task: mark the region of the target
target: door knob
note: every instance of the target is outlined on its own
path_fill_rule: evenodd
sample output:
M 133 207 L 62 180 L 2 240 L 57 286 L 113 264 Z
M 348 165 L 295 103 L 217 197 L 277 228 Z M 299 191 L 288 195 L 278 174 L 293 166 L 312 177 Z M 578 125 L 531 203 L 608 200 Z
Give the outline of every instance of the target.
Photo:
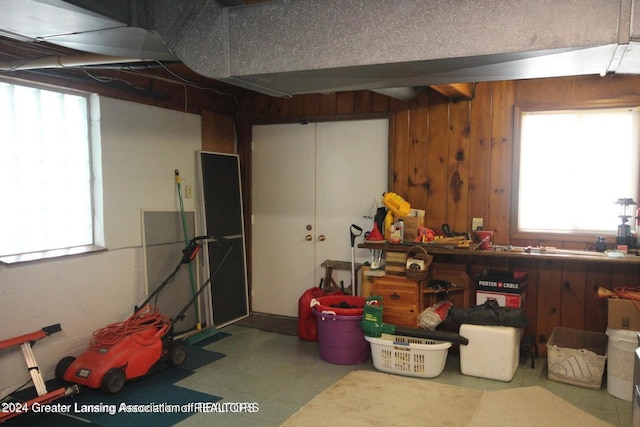
M 319 235 L 318 238 L 319 241 L 325 241 L 326 237 L 323 235 Z
M 305 236 L 305 240 L 307 241 L 311 241 L 313 238 L 313 236 L 309 234 Z

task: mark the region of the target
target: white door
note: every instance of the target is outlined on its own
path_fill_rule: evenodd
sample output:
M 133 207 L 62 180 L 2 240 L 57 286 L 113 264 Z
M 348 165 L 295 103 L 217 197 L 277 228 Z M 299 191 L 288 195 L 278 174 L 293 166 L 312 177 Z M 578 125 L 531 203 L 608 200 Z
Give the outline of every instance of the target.
M 365 233 L 373 227 L 373 222 L 365 217 L 375 215 L 376 203 L 387 189 L 388 137 L 388 120 L 364 120 L 357 121 L 310 124 L 265 125 L 253 127 L 252 188 L 252 299 L 253 311 L 288 316 L 297 316 L 299 296 L 307 289 L 318 284 L 325 271 L 320 265 L 326 259 L 351 261 L 350 227 L 356 223 Z M 336 271 L 333 275 L 337 282 L 344 281 L 345 287 L 350 285 L 351 271 Z M 363 262 L 368 259 L 368 251 L 355 248 L 356 262 Z M 363 240 L 361 235 L 356 241 L 355 246 Z

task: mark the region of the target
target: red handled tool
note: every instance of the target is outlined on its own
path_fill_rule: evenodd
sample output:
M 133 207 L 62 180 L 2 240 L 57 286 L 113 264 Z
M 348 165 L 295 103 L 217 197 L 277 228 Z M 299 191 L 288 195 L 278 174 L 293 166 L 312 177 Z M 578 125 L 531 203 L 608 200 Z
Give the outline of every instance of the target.
M 0 341 L 0 350 L 2 350 L 16 346 L 20 346 L 26 361 L 27 367 L 30 374 L 38 395 L 37 397 L 25 402 L 7 402 L 8 398 L 3 400 L 3 404 L 7 404 L 7 407 L 16 409 L 9 411 L 0 411 L 0 423 L 26 412 L 34 403 L 46 404 L 63 397 L 76 395 L 79 391 L 79 387 L 75 385 L 68 387 L 64 387 L 48 392 L 43 378 L 39 368 L 36 362 L 32 347 L 35 342 L 52 334 L 61 331 L 60 324 L 55 324 L 30 333 L 5 340 Z

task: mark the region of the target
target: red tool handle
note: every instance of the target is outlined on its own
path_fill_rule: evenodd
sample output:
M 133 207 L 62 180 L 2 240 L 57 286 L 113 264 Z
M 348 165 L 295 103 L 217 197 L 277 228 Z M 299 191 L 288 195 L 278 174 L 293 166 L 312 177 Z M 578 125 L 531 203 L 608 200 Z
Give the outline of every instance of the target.
M 0 350 L 11 347 L 15 346 L 20 345 L 26 342 L 39 340 L 53 333 L 61 331 L 60 324 L 56 324 L 41 329 L 41 330 L 33 332 L 12 338 L 7 339 L 0 342 Z

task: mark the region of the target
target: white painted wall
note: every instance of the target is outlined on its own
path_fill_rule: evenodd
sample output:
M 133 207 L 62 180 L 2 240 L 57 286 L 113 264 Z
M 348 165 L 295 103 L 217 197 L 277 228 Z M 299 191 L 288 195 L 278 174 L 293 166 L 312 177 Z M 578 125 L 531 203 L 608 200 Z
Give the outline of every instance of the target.
M 142 244 L 141 210 L 178 210 L 179 206 L 173 170 L 179 169 L 183 185 L 194 185 L 194 197 L 198 192 L 195 152 L 201 148 L 201 133 L 200 116 L 101 97 L 101 134 L 105 240 L 108 251 L 100 253 L 8 266 L 0 265 L 0 341 L 60 323 L 63 331 L 39 341 L 32 348 L 45 379 L 53 378 L 55 366 L 62 357 L 69 355 L 77 356 L 87 348 L 89 338 L 94 331 L 111 323 L 124 320 L 132 313 L 133 307 L 146 298 Z M 0 351 L 0 398 L 30 379 L 20 347 Z M 198 211 L 199 202 L 195 197 L 184 201 L 186 210 Z

